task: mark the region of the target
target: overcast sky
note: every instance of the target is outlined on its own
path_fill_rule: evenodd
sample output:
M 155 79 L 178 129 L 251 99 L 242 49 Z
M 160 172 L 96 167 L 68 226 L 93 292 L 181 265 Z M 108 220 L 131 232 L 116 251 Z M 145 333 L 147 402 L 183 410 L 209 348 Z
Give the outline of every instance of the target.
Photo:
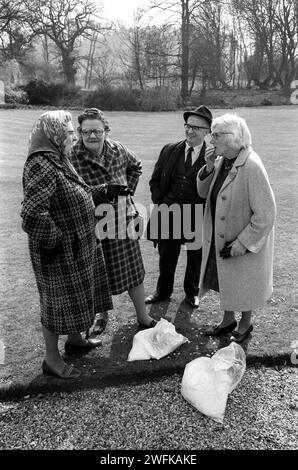
M 142 0 L 99 0 L 105 7 L 105 12 L 108 17 L 112 19 L 118 19 L 124 22 L 132 24 L 133 20 L 133 12 L 135 8 L 139 5 L 143 3 Z

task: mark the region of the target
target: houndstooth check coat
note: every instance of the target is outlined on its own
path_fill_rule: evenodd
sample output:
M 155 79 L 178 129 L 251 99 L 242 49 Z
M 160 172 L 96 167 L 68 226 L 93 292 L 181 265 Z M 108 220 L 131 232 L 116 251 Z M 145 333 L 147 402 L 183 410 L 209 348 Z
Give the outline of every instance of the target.
M 29 157 L 25 163 L 23 177 L 24 197 L 21 214 L 23 221 L 22 226 L 29 237 L 29 250 L 40 296 L 41 312 L 41 322 L 49 330 L 57 334 L 71 334 L 81 332 L 92 326 L 96 312 L 112 309 L 112 304 L 101 244 L 95 237 L 95 225 L 94 204 L 106 200 L 103 185 L 91 188 L 54 153 L 48 152 L 39 152 Z M 101 282 L 94 282 L 95 278 Z
M 109 281 L 109 284 L 112 295 L 120 294 L 128 290 L 141 284 L 144 280 L 145 272 L 140 248 L 138 240 L 130 238 L 127 234 L 127 226 L 133 220 L 135 209 L 130 197 L 119 197 L 116 203 L 112 205 L 115 213 L 117 237 L 102 237 L 102 245 L 105 258 Z M 104 145 L 103 152 L 100 157 L 94 155 L 86 149 L 81 140 L 73 146 L 71 160 L 76 170 L 88 185 L 92 187 L 99 184 L 112 183 L 127 185 L 134 194 L 141 174 L 141 163 L 134 154 L 119 142 L 108 139 L 106 139 Z M 113 224 L 113 218 L 107 222 Z M 122 224 L 118 221 L 125 221 Z M 100 209 L 99 205 L 96 209 Z

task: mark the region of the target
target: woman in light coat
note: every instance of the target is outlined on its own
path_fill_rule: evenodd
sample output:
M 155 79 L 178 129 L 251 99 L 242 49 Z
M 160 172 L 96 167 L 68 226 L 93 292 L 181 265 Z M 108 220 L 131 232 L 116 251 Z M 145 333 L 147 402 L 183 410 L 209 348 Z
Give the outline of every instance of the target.
M 210 289 L 218 291 L 220 296 L 220 305 L 224 312 L 223 321 L 209 333 L 216 336 L 232 332 L 231 341 L 241 342 L 249 335 L 253 328 L 251 321 L 251 311 L 260 308 L 272 294 L 273 278 L 273 249 L 274 223 L 276 215 L 276 206 L 273 192 L 269 182 L 268 175 L 260 158 L 251 147 L 251 135 L 246 123 L 241 117 L 233 114 L 226 114 L 214 119 L 211 130 L 211 147 L 205 154 L 206 164 L 199 173 L 197 182 L 199 196 L 207 198 L 204 217 L 203 232 L 203 255 L 201 271 L 200 298 Z M 243 312 L 238 327 L 235 317 L 235 311 Z

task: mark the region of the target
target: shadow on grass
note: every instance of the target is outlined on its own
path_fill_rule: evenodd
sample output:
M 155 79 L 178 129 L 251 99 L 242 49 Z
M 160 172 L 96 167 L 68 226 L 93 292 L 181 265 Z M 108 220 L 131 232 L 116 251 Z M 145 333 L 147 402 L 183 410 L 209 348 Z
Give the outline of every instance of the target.
M 5 400 L 21 398 L 27 395 L 34 395 L 66 391 L 67 392 L 96 388 L 102 388 L 127 384 L 136 384 L 159 380 L 164 377 L 179 374 L 183 375 L 185 365 L 192 360 L 202 356 L 211 357 L 216 351 L 229 345 L 229 335 L 225 335 L 218 338 L 210 337 L 204 333 L 211 327 L 202 321 L 200 309 L 192 309 L 184 300 L 179 304 L 169 301 L 151 305 L 150 315 L 157 320 L 161 318 L 171 319 L 177 331 L 188 338 L 189 342 L 184 344 L 167 356 L 159 360 L 153 359 L 149 360 L 128 362 L 127 360 L 132 344 L 133 336 L 140 330 L 134 318 L 125 323 L 118 324 L 115 332 L 111 335 L 106 332 L 103 336 L 104 347 L 89 351 L 84 351 L 74 355 L 65 355 L 65 361 L 73 364 L 82 371 L 82 376 L 78 379 L 65 380 L 39 374 L 28 382 L 20 384 L 14 384 L 5 390 L 0 390 L 0 399 Z M 261 365 L 271 366 L 284 365 L 291 365 L 288 357 L 281 356 L 277 357 L 256 357 L 248 355 L 249 344 L 252 338 L 251 334 L 241 345 L 247 356 L 247 366 L 253 366 L 257 367 Z

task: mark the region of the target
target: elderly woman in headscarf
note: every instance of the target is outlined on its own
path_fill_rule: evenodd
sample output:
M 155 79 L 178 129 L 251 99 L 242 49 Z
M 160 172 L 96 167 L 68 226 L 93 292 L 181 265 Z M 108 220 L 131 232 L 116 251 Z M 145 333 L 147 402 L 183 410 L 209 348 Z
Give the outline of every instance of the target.
M 64 363 L 58 348 L 58 335 L 69 335 L 64 350 L 70 353 L 81 349 L 92 348 L 101 344 L 100 340 L 85 339 L 81 334 L 94 324 L 95 311 L 112 309 L 112 303 L 100 240 L 96 242 L 94 204 L 106 200 L 106 186 L 100 185 L 91 189 L 79 176 L 70 162 L 69 157 L 73 143 L 77 140 L 69 112 L 61 111 L 51 111 L 43 114 L 34 125 L 30 135 L 28 157 L 25 163 L 23 175 L 24 198 L 21 212 L 22 226 L 29 239 L 29 250 L 40 298 L 42 330 L 45 342 L 46 354 L 42 366 L 43 373 L 65 379 L 77 378 L 81 374 L 73 365 Z M 94 283 L 95 275 L 101 282 Z
M 253 328 L 251 320 L 252 311 L 263 306 L 266 300 L 271 296 L 273 287 L 273 249 L 274 225 L 276 214 L 275 198 L 264 166 L 260 158 L 251 146 L 251 135 L 245 120 L 234 114 L 226 114 L 214 119 L 211 129 L 211 146 L 205 156 L 206 164 L 198 174 L 198 192 L 201 197 L 207 197 L 203 225 L 203 255 L 201 271 L 200 292 L 202 298 L 209 289 L 219 292 L 221 309 L 225 312 L 222 321 L 209 334 L 216 336 L 231 333 L 230 340 L 240 343 L 247 338 Z M 235 318 L 235 310 L 242 313 L 238 327 Z
M 73 148 L 72 153 L 72 163 L 85 182 L 92 187 L 99 184 L 113 184 L 126 188 L 131 193 L 124 197 L 115 197 L 109 207 L 98 207 L 101 216 L 106 208 L 108 215 L 102 219 L 107 221 L 107 231 L 103 234 L 103 223 L 101 233 L 102 243 L 112 296 L 120 294 L 127 291 L 135 307 L 138 324 L 142 328 L 153 327 L 157 322 L 148 315 L 146 309 L 144 287 L 143 283 L 145 272 L 139 242 L 134 236 L 134 231 L 129 230 L 137 213 L 130 195 L 135 192 L 141 173 L 141 163 L 131 151 L 119 142 L 109 139 L 108 136 L 110 129 L 108 121 L 104 113 L 96 108 L 87 108 L 78 118 L 79 125 L 78 130 L 80 138 Z

